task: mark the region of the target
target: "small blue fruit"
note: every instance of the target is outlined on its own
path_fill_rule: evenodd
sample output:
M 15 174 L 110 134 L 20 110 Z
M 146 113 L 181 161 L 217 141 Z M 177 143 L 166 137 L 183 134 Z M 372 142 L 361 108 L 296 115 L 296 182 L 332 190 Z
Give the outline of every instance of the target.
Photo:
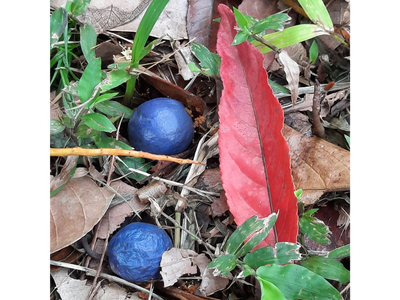
M 110 266 L 113 272 L 117 274 L 124 279 L 131 282 L 141 282 L 160 278 L 160 264 L 163 252 L 172 248 L 172 241 L 165 231 L 152 224 L 137 222 L 139 223 L 131 223 L 116 233 L 114 237 L 110 241 L 108 250 Z
M 180 153 L 186 150 L 190 144 L 194 135 L 193 122 L 191 118 L 185 110 L 184 105 L 178 101 L 167 98 L 156 98 L 145 102 L 138 107 L 134 112 L 128 124 L 128 134 L 131 145 L 138 151 L 143 151 L 155 154 L 171 155 Z

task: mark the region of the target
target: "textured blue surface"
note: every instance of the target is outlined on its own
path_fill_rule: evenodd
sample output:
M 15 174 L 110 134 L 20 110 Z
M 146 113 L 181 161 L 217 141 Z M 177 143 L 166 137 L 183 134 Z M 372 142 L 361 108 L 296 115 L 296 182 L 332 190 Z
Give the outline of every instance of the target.
M 117 274 L 124 279 L 133 282 L 141 282 L 160 278 L 160 265 L 162 254 L 167 250 L 171 249 L 173 245 L 171 239 L 165 231 L 152 224 L 137 222 L 139 223 L 132 223 L 121 229 L 110 241 L 108 250 L 110 266 L 113 272 Z
M 143 151 L 155 154 L 171 155 L 180 153 L 186 150 L 190 144 L 194 136 L 193 121 L 185 110 L 183 104 L 175 100 L 167 98 L 156 98 L 145 102 L 138 107 L 134 112 L 128 124 L 128 134 L 131 145 L 138 151 Z

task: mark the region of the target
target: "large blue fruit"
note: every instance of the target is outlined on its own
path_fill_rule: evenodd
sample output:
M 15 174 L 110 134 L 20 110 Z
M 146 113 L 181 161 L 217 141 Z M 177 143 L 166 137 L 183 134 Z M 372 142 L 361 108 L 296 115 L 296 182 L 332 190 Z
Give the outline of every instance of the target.
M 165 231 L 152 224 L 137 222 L 139 223 L 131 223 L 119 231 L 115 235 L 110 241 L 108 251 L 109 257 L 109 261 L 112 271 L 124 279 L 131 282 L 141 282 L 160 278 L 160 264 L 163 252 L 172 248 L 172 241 Z
M 155 154 L 171 155 L 180 153 L 186 150 L 190 144 L 194 136 L 193 121 L 185 110 L 183 104 L 175 100 L 167 98 L 156 98 L 145 102 L 138 107 L 134 112 L 128 124 L 128 134 L 131 145 L 138 151 L 143 151 Z

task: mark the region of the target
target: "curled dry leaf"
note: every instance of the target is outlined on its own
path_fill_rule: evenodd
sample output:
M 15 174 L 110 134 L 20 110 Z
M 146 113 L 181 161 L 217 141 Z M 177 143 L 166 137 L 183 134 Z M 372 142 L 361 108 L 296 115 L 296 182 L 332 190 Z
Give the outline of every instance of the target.
M 115 194 L 106 187 L 99 188 L 93 180 L 86 176 L 79 178 L 73 178 L 55 195 L 50 198 L 50 254 L 73 243 L 89 232 L 98 222 L 105 213 Z
M 297 189 L 303 189 L 302 200 L 306 205 L 310 205 L 320 198 L 323 193 L 333 191 L 343 191 L 350 190 L 350 152 L 346 150 L 317 137 L 313 137 L 309 138 L 304 136 L 288 126 L 284 125 L 282 133 L 288 144 L 290 149 L 292 173 L 294 184 Z
M 300 70 L 298 64 L 292 59 L 290 57 L 286 51 L 282 50 L 279 54 L 279 59 L 282 64 L 284 68 L 284 71 L 286 75 L 286 79 L 288 82 L 288 88 L 290 89 L 291 93 L 292 106 L 294 107 L 297 100 L 298 92 L 299 78 Z

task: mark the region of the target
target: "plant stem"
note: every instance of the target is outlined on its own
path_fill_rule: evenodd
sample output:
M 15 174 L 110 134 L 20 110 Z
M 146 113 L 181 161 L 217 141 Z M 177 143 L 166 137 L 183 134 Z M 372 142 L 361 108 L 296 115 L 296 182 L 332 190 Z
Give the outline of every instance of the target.
M 279 53 L 280 50 L 275 46 L 266 40 L 262 37 L 258 35 L 254 34 L 250 35 L 256 40 L 265 45 L 274 51 L 278 53 Z
M 175 215 L 175 222 L 176 220 L 175 227 L 174 243 L 174 247 L 176 248 L 179 248 L 180 238 L 180 229 L 179 225 L 181 224 L 181 214 L 180 212 L 176 212 Z

